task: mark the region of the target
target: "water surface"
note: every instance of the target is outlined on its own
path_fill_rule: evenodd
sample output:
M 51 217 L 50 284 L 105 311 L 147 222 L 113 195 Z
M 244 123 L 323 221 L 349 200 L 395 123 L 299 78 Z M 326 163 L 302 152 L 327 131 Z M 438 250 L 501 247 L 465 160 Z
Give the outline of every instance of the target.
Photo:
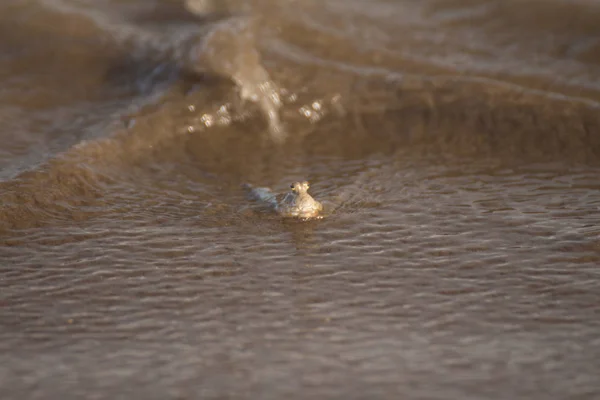
M 480 0 L 374 1 L 198 1 L 185 5 L 176 1 L 7 0 L 0 5 L 0 379 L 2 399 L 260 398 L 557 399 L 592 399 L 600 396 L 600 269 L 600 4 L 587 1 Z M 239 186 L 246 182 L 284 191 L 296 179 L 309 179 L 313 196 L 327 204 L 327 217 L 319 221 L 286 221 L 251 203 Z

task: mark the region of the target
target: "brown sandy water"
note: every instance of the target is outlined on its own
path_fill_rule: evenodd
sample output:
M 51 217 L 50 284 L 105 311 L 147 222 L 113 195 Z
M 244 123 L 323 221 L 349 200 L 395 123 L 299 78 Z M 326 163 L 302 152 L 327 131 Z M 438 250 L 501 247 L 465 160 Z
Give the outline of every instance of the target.
M 197 398 L 292 399 L 596 399 L 600 393 L 600 4 L 590 1 L 528 0 L 448 1 L 227 1 L 206 15 L 194 15 L 177 1 L 8 0 L 0 3 L 0 393 L 2 399 L 133 399 Z M 306 223 L 285 221 L 254 206 L 239 187 L 244 181 L 284 191 L 294 179 L 310 179 L 312 194 L 327 205 L 327 218 Z M 281 104 L 276 112 L 288 138 L 281 144 L 272 141 L 264 107 L 276 104 L 239 98 L 270 93 L 276 87 Z M 211 5 L 200 1 L 188 7 L 202 13 Z M 248 30 L 226 31 L 239 20 Z M 272 87 L 258 85 L 268 73 Z M 234 35 L 210 36 L 221 29 Z

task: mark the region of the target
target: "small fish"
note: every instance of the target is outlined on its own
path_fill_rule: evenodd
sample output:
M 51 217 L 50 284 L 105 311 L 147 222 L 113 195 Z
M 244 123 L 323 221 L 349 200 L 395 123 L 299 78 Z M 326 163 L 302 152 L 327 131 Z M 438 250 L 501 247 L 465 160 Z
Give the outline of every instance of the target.
M 243 185 L 254 199 L 265 204 L 274 210 L 281 216 L 286 217 L 299 218 L 305 220 L 323 218 L 319 215 L 323 210 L 322 204 L 314 199 L 308 192 L 309 184 L 306 180 L 301 182 L 296 182 L 290 185 L 291 191 L 281 195 L 276 195 L 271 189 L 262 187 L 257 188 L 247 184 Z

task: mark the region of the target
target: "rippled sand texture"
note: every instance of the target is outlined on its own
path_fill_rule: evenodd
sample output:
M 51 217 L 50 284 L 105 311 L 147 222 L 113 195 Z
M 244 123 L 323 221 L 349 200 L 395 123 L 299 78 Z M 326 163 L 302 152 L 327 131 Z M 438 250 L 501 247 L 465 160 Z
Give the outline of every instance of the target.
M 590 2 L 515 0 L 492 1 L 312 0 L 258 1 L 58 0 L 0 1 L 0 398 L 5 399 L 215 399 L 230 398 L 253 399 L 600 399 L 600 137 L 600 5 Z M 311 194 L 325 205 L 326 218 L 316 221 L 287 221 L 250 201 L 239 185 L 246 182 L 284 192 L 293 181 L 310 180 Z

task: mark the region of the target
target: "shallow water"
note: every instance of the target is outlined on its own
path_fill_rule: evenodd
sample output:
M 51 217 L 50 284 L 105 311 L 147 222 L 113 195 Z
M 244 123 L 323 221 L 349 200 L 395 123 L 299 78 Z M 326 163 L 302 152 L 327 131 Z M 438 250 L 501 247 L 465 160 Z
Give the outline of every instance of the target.
M 359 1 L 241 1 L 181 3 L 174 1 L 11 0 L 0 3 L 0 358 L 0 396 L 7 399 L 38 398 L 247 398 L 592 399 L 600 396 L 600 178 L 600 4 L 587 1 Z M 326 217 L 318 221 L 286 221 L 251 203 L 239 185 L 247 182 L 284 191 L 299 178 L 311 181 L 311 194 L 326 205 Z

